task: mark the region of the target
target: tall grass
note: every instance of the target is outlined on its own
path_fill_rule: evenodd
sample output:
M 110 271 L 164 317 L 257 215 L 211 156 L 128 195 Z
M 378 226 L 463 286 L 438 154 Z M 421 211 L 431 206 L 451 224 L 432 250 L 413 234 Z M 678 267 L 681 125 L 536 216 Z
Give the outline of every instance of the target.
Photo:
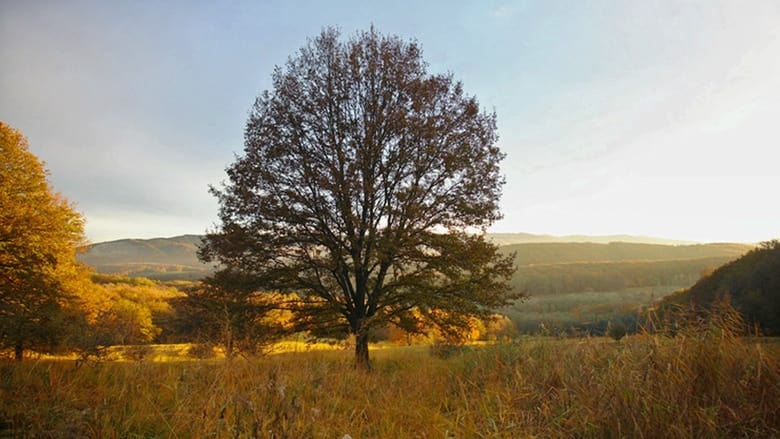
M 717 319 L 694 319 L 668 335 L 644 333 L 615 342 L 605 339 L 555 339 L 529 338 L 519 343 L 469 348 L 444 359 L 433 356 L 421 347 L 375 350 L 374 370 L 369 374 L 354 369 L 350 352 L 326 351 L 281 354 L 261 359 L 222 361 L 96 363 L 76 368 L 71 361 L 46 361 L 2 365 L 0 372 L 0 437 L 96 437 L 104 438 L 197 437 L 340 438 L 346 434 L 354 438 L 588 437 L 780 437 L 780 354 L 778 346 L 740 337 L 738 318 L 727 315 Z

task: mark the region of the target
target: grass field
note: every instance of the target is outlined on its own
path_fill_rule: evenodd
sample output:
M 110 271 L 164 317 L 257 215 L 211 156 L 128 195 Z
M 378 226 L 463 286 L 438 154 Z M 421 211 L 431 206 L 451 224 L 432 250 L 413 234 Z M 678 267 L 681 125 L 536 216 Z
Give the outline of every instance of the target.
M 373 369 L 369 374 L 355 369 L 351 352 L 344 350 L 314 350 L 283 353 L 255 358 L 174 361 L 174 353 L 160 361 L 112 361 L 75 366 L 74 361 L 46 360 L 2 364 L 0 373 L 0 437 L 78 437 L 111 438 L 195 437 L 340 438 L 347 434 L 354 438 L 590 437 L 780 437 L 780 354 L 777 344 L 737 337 L 727 328 L 710 324 L 681 330 L 673 337 L 640 333 L 617 342 L 602 338 L 569 339 L 525 338 L 516 343 L 437 350 L 422 346 L 386 348 L 373 350 Z

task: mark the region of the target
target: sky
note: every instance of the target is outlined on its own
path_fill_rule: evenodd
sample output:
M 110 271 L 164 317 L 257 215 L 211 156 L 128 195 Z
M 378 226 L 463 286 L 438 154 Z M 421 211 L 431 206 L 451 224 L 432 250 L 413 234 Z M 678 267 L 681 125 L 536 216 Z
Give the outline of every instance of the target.
M 217 202 L 207 189 L 227 179 L 224 170 L 243 150 L 243 129 L 254 98 L 271 86 L 271 72 L 326 27 L 337 26 L 346 38 L 373 25 L 380 32 L 418 41 L 432 73 L 451 72 L 486 111 L 496 111 L 506 181 L 501 206 L 504 216 L 490 231 L 554 234 L 629 234 L 705 242 L 757 242 L 780 237 L 780 160 L 780 2 L 772 0 L 405 1 L 142 1 L 0 0 L 0 119 L 27 135 L 31 151 L 47 164 L 53 188 L 67 197 L 86 218 L 86 237 L 93 242 L 202 233 L 217 226 Z

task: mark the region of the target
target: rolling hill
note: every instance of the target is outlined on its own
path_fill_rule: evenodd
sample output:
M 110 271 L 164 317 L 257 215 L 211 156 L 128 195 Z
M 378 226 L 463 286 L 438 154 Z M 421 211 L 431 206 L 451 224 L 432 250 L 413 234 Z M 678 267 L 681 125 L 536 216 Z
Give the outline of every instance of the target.
M 501 247 L 502 252 L 516 252 L 516 261 L 518 265 L 575 263 L 646 261 L 682 260 L 717 257 L 737 258 L 754 247 L 744 244 L 724 243 L 681 245 L 670 245 L 624 242 L 595 243 L 591 242 L 543 242 L 505 245 Z
M 611 322 L 621 324 L 633 331 L 637 329 L 639 310 L 678 290 L 688 288 L 704 275 L 748 252 L 753 246 L 741 244 L 662 245 L 656 244 L 617 242 L 606 243 L 562 243 L 554 242 L 517 244 L 500 247 L 502 251 L 516 253 L 517 270 L 510 282 L 513 290 L 530 296 L 525 300 L 502 310 L 523 333 L 537 333 L 541 328 L 558 333 L 604 335 Z
M 198 235 L 184 235 L 170 238 L 140 239 L 125 239 L 107 242 L 96 243 L 86 248 L 78 257 L 80 261 L 95 268 L 98 273 L 123 275 L 131 277 L 146 277 L 157 280 L 194 280 L 202 278 L 212 272 L 212 267 L 199 261 L 196 253 L 202 237 Z
M 706 274 L 750 251 L 754 246 L 742 244 L 660 244 L 654 239 L 644 242 L 634 236 L 634 242 L 613 242 L 619 236 L 599 237 L 582 237 L 580 242 L 559 242 L 562 238 L 523 234 L 502 234 L 491 236 L 503 252 L 514 252 L 517 270 L 510 282 L 513 290 L 524 293 L 531 298 L 500 311 L 511 318 L 522 332 L 534 333 L 543 322 L 547 327 L 563 328 L 595 334 L 603 334 L 609 321 L 622 321 L 629 327 L 635 326 L 636 310 L 676 291 L 689 287 Z M 203 278 L 213 271 L 212 267 L 199 261 L 196 255 L 202 236 L 185 235 L 170 238 L 144 239 L 126 239 L 95 244 L 86 249 L 80 256 L 81 261 L 94 267 L 98 273 L 150 278 L 156 280 L 195 280 Z
M 728 243 L 684 245 L 669 245 L 617 242 L 606 243 L 531 243 L 502 246 L 501 252 L 514 252 L 517 270 L 511 282 L 513 289 L 532 295 L 561 294 L 597 291 L 615 291 L 628 288 L 653 287 L 685 288 L 697 281 L 702 274 L 739 257 L 751 249 L 749 245 Z
M 578 236 L 579 242 L 559 242 L 568 237 L 558 237 L 517 233 L 488 235 L 506 252 L 515 252 L 520 276 L 524 269 L 530 267 L 548 278 L 572 270 L 572 264 L 579 264 L 580 269 L 591 272 L 587 276 L 593 276 L 604 270 L 612 272 L 636 271 L 642 263 L 657 263 L 647 268 L 657 271 L 669 269 L 670 261 L 700 260 L 700 262 L 679 267 L 687 274 L 680 279 L 690 280 L 691 273 L 697 277 L 689 283 L 680 284 L 685 288 L 696 280 L 703 269 L 716 266 L 738 257 L 753 247 L 742 244 L 705 244 L 683 245 L 661 244 L 657 242 L 679 243 L 679 241 L 666 241 L 653 238 L 634 237 L 621 235 L 607 236 Z M 157 280 L 198 279 L 212 272 L 212 267 L 199 261 L 195 254 L 203 236 L 195 235 L 183 235 L 178 237 L 147 239 L 125 239 L 94 244 L 86 248 L 78 257 L 81 261 L 95 268 L 98 273 L 119 274 L 132 277 L 146 277 Z M 632 242 L 612 242 L 620 237 Z M 565 268 L 559 264 L 569 264 Z

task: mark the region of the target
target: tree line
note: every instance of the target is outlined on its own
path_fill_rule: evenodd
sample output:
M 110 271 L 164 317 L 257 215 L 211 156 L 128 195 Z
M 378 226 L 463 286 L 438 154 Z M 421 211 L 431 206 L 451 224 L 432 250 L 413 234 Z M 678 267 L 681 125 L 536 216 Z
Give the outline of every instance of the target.
M 577 263 L 533 265 L 519 266 L 510 282 L 514 291 L 523 291 L 531 295 L 554 295 L 585 292 L 595 292 L 618 291 L 631 288 L 648 287 L 671 287 L 684 288 L 693 284 L 704 275 L 731 260 L 732 256 L 716 256 L 704 258 L 681 260 Z

